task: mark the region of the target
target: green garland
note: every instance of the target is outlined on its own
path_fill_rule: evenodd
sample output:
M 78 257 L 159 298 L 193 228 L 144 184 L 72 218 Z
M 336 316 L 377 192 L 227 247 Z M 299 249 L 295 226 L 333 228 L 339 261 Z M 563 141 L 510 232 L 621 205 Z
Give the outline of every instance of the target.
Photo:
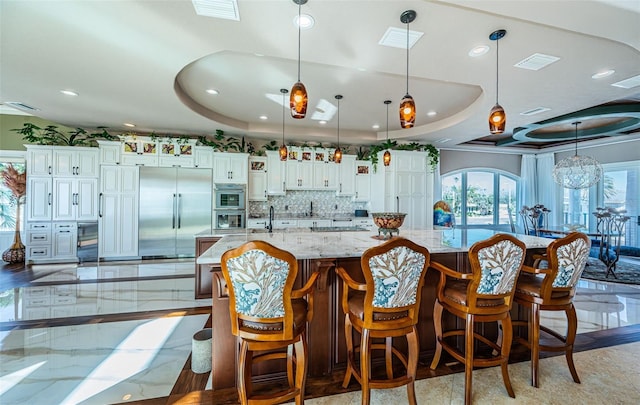
M 428 159 L 427 164 L 431 172 L 434 171 L 439 161 L 439 150 L 431 144 L 421 144 L 414 142 L 406 144 L 399 144 L 393 140 L 388 140 L 383 143 L 370 146 L 368 160 L 372 161 L 373 172 L 377 171 L 378 156 L 379 152 L 386 150 L 393 150 L 420 151 L 426 151 Z

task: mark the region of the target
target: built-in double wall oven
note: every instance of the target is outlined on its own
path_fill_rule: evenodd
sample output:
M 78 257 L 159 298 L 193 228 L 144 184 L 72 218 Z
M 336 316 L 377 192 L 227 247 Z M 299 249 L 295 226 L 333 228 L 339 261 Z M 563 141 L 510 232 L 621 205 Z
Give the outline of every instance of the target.
M 215 184 L 214 188 L 213 207 L 213 227 L 217 229 L 222 229 L 245 228 L 246 224 L 246 186 L 241 184 Z

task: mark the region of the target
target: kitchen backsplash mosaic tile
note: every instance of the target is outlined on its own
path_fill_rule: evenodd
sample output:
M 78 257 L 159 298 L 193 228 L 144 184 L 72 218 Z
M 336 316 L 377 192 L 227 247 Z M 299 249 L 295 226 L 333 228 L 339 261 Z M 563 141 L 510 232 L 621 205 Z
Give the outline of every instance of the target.
M 319 191 L 306 190 L 302 191 L 289 191 L 283 196 L 269 196 L 267 201 L 255 201 L 249 202 L 248 213 L 249 217 L 260 217 L 268 215 L 269 207 L 273 206 L 276 215 L 306 216 L 312 212 L 314 216 L 353 215 L 356 209 L 367 209 L 368 203 L 358 202 L 353 202 L 351 197 L 346 197 L 336 196 L 335 191 Z

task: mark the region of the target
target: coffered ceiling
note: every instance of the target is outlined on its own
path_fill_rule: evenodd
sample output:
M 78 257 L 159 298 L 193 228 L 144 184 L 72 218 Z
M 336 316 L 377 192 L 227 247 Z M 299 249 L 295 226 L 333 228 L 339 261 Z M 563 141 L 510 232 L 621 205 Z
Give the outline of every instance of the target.
M 606 142 L 611 136 L 640 137 L 640 1 L 545 1 L 309 0 L 300 11 L 313 17 L 314 26 L 300 32 L 300 77 L 310 95 L 307 118 L 298 121 L 285 114 L 285 138 L 289 141 L 335 143 L 338 133 L 336 95 L 340 93 L 340 142 L 359 145 L 375 143 L 386 139 L 386 99 L 392 100 L 389 110 L 389 138 L 402 142 L 432 143 L 440 148 L 471 144 L 537 150 L 572 141 L 573 120 L 586 122 L 580 137 Z M 141 1 L 14 1 L 0 0 L 0 102 L 70 127 L 109 126 L 114 132 L 130 130 L 123 123 L 135 124 L 134 132 L 204 135 L 221 128 L 228 134 L 278 140 L 282 138 L 282 88 L 290 89 L 298 77 L 298 29 L 294 22 L 299 7 L 291 0 L 223 0 L 220 6 L 237 14 L 238 20 L 197 15 L 191 0 Z M 399 20 L 403 10 L 415 10 L 418 17 L 409 26 L 412 36 L 422 34 L 409 51 L 409 92 L 416 102 L 417 116 L 415 128 L 400 129 L 397 109 L 407 87 L 406 25 Z M 491 32 L 504 28 L 508 34 L 499 42 L 498 97 L 507 114 L 507 132 L 497 137 L 489 134 L 487 116 L 496 99 L 496 42 L 488 40 Z M 559 59 L 537 70 L 513 66 L 538 54 Z M 379 44 L 389 29 L 396 29 L 396 47 Z M 475 57 L 468 56 L 471 49 L 481 45 L 489 46 L 488 53 Z M 596 80 L 592 75 L 608 70 L 616 72 Z M 63 95 L 61 89 L 76 92 L 77 96 Z M 215 88 L 217 95 L 206 93 Z

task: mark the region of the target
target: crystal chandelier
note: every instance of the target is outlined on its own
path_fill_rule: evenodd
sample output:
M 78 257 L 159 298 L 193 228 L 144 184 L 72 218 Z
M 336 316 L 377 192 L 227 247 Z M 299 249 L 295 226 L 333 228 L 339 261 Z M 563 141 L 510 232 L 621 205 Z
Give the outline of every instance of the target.
M 556 164 L 553 171 L 553 177 L 555 182 L 565 188 L 574 189 L 581 189 L 590 187 L 598 182 L 602 175 L 603 169 L 599 162 L 595 159 L 589 156 L 581 156 L 577 154 L 578 136 L 578 125 L 582 123 L 580 121 L 572 123 L 575 127 L 575 139 L 576 143 L 574 156 L 567 157 Z

